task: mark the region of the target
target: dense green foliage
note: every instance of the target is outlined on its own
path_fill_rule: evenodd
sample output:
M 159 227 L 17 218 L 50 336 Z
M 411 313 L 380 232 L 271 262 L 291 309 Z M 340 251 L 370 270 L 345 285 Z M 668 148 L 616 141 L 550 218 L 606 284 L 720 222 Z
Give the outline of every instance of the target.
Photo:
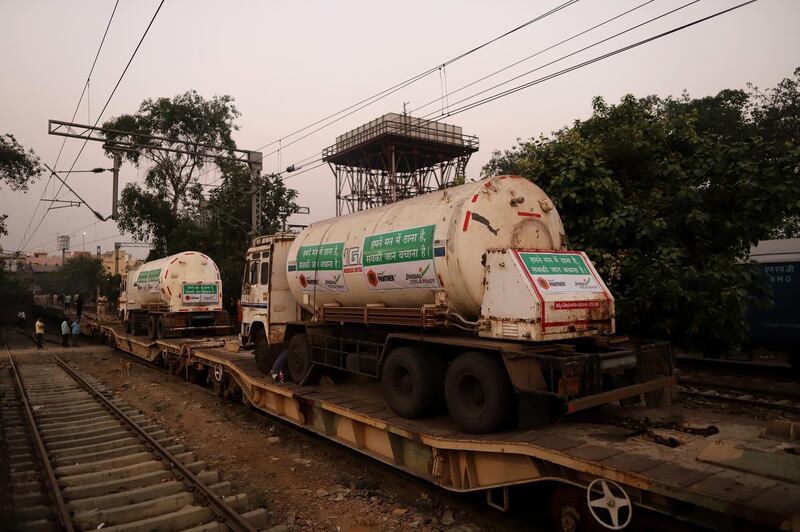
M 0 184 L 4 184 L 14 191 L 26 191 L 29 185 L 41 172 L 41 163 L 39 158 L 32 150 L 26 151 L 11 134 L 0 135 Z M 0 235 L 7 235 L 7 230 L 5 223 L 7 214 L 1 214 L 0 219 Z
M 559 208 L 571 249 L 585 249 L 600 269 L 616 298 L 619 329 L 645 335 L 668 337 L 680 345 L 699 347 L 710 353 L 733 350 L 747 335 L 747 306 L 766 295 L 764 284 L 754 268 L 743 266 L 751 245 L 774 234 L 790 235 L 800 207 L 800 189 L 797 185 L 799 155 L 797 129 L 800 119 L 797 102 L 800 68 L 793 78 L 768 91 L 724 91 L 713 97 L 699 99 L 626 96 L 614 106 L 596 97 L 593 115 L 551 135 L 524 142 L 504 153 L 496 153 L 484 170 L 487 174 L 510 173 L 523 175 L 545 189 Z
M 151 260 L 182 251 L 193 250 L 202 252 L 213 258 L 220 268 L 226 305 L 230 310 L 238 300 L 244 263 L 243 258 L 250 241 L 251 202 L 250 198 L 251 178 L 247 165 L 223 161 L 213 161 L 161 151 L 157 147 L 186 147 L 186 144 L 161 141 L 157 144 L 148 145 L 126 155 L 127 159 L 137 165 L 149 160 L 144 184 L 133 183 L 126 186 L 121 193 L 118 228 L 140 241 L 149 241 L 153 247 L 147 259 Z M 231 135 L 236 128 L 234 121 L 239 114 L 228 95 L 207 100 L 193 91 L 169 99 L 145 100 L 136 114 L 120 116 L 106 123 L 104 127 L 122 131 L 131 131 L 235 149 Z M 264 234 L 279 230 L 286 217 L 296 211 L 296 191 L 288 189 L 277 176 L 262 176 L 258 181 L 263 199 L 263 208 L 259 214 Z M 221 173 L 219 186 L 205 194 L 197 178 L 200 169 L 215 164 Z M 106 135 L 111 140 L 125 135 Z
M 206 159 L 201 156 L 176 153 L 167 150 L 177 148 L 185 150 L 193 145 L 202 144 L 235 148 L 235 144 L 231 136 L 236 127 L 233 122 L 239 115 L 230 96 L 215 96 L 208 101 L 193 90 L 171 98 L 148 99 L 143 101 L 137 113 L 118 116 L 104 123 L 103 128 L 119 131 L 130 132 L 168 139 L 143 142 L 137 151 L 125 151 L 125 158 L 137 165 L 144 160 L 149 161 L 145 182 L 145 192 L 154 195 L 169 206 L 173 218 L 177 217 L 181 207 L 188 198 L 200 195 L 200 188 L 196 180 L 197 173 L 206 165 Z M 121 220 L 134 223 L 138 212 L 128 208 Z M 106 134 L 109 141 L 125 138 L 125 134 Z M 123 195 L 123 201 L 131 197 Z M 123 203 L 123 208 L 130 206 Z

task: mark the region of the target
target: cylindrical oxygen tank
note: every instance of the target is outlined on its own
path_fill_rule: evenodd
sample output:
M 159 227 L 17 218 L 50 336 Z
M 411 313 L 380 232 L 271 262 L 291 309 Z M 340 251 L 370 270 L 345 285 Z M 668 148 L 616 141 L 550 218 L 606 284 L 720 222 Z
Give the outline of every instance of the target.
M 291 293 L 308 312 L 327 304 L 346 306 L 384 305 L 388 307 L 417 307 L 445 300 L 449 309 L 468 319 L 478 319 L 484 291 L 484 254 L 491 249 L 565 250 L 564 230 L 556 208 L 543 190 L 531 182 L 518 176 L 499 176 L 434 192 L 380 207 L 314 223 L 299 234 L 290 249 L 287 271 Z M 446 298 L 436 298 L 437 291 L 444 291 Z
M 201 253 L 193 251 L 187 251 L 143 264 L 133 274 L 134 287 L 128 287 L 129 292 L 132 288 L 137 291 L 140 305 L 166 304 L 171 312 L 182 308 L 189 310 L 222 310 L 222 286 L 218 267 L 212 259 Z

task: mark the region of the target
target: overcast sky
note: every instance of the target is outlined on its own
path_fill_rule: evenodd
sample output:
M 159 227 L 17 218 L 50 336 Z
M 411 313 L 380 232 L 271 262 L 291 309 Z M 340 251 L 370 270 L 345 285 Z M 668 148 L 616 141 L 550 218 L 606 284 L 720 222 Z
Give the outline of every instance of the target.
M 144 98 L 170 96 L 194 89 L 204 96 L 230 94 L 241 112 L 235 139 L 240 149 L 254 149 L 451 58 L 563 3 L 559 1 L 319 1 L 299 2 L 167 0 L 102 119 L 135 111 Z M 480 138 L 480 151 L 473 156 L 467 169 L 468 178 L 476 178 L 494 150 L 509 149 L 517 139 L 547 134 L 591 113 L 591 98 L 598 95 L 613 103 L 626 93 L 703 96 L 750 83 L 770 88 L 800 65 L 800 0 L 761 0 L 756 3 L 684 31 L 447 119 Z M 53 165 L 63 138 L 47 135 L 47 119 L 70 120 L 114 4 L 114 0 L 2 1 L 0 5 L 0 134 L 10 133 Z M 265 160 L 265 171 L 275 171 L 320 152 L 340 134 L 387 112 L 401 112 L 406 101 L 411 109 L 441 96 L 444 81 L 450 91 L 641 4 L 644 0 L 582 0 L 447 67 L 443 80 L 437 73 L 287 148 Z M 121 239 L 112 221 L 98 223 L 86 207 L 50 210 L 33 236 L 24 238 L 43 218 L 39 198 L 53 198 L 53 187 L 44 176 L 25 194 L 0 188 L 0 213 L 9 213 L 9 235 L 0 239 L 4 250 L 45 250 L 55 253 L 57 234 L 72 234 L 72 249 L 113 249 L 113 242 Z M 75 121 L 93 123 L 159 3 L 152 0 L 121 0 L 90 83 L 89 101 L 82 104 Z M 688 2 L 655 0 L 629 14 L 449 98 L 451 103 L 474 92 L 546 63 Z M 517 83 L 533 79 L 740 3 L 728 0 L 705 0 L 521 79 Z M 286 181 L 300 192 L 299 204 L 311 207 L 311 215 L 295 217 L 295 223 L 306 223 L 334 215 L 334 196 L 332 172 L 324 166 Z M 107 174 L 73 174 L 68 181 L 98 212 L 111 213 L 111 177 Z M 101 152 L 100 143 L 89 142 L 75 169 L 112 166 Z M 68 169 L 83 141 L 69 139 L 56 169 Z M 126 163 L 121 173 L 122 184 L 142 179 L 144 171 Z M 438 102 L 423 111 L 441 110 Z M 202 180 L 214 181 L 212 172 Z

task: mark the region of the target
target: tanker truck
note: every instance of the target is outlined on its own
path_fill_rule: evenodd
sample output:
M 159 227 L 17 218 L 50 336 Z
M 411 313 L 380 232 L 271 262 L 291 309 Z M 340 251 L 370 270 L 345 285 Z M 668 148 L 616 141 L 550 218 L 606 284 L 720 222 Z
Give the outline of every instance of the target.
M 230 322 L 228 312 L 223 310 L 221 297 L 222 291 L 219 269 L 212 259 L 199 252 L 187 251 L 146 263 L 123 276 L 118 307 L 120 318 L 127 332 L 135 334 L 146 333 L 152 339 L 185 335 L 190 332 L 213 333 L 230 333 Z
M 256 237 L 247 253 L 240 309 L 240 342 L 253 347 L 258 368 L 267 373 L 280 353 L 287 351 L 290 378 L 300 385 L 314 385 L 325 371 L 339 380 L 351 373 L 380 382 L 386 403 L 399 417 L 418 418 L 448 411 L 455 423 L 466 433 L 487 433 L 511 427 L 541 426 L 567 414 L 617 401 L 667 404 L 675 387 L 674 358 L 668 343 L 638 341 L 615 335 L 615 300 L 585 252 L 567 250 L 563 225 L 553 202 L 537 185 L 517 176 L 497 176 L 363 211 L 314 223 L 298 234 L 284 233 Z

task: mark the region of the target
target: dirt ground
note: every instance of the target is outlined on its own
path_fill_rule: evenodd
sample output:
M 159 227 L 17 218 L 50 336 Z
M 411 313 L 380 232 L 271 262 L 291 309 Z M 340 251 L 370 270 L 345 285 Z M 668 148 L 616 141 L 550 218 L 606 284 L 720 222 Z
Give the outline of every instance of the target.
M 226 479 L 239 484 L 239 490 L 248 492 L 252 505 L 268 508 L 272 532 L 284 530 L 354 531 L 401 530 L 437 530 L 460 531 L 529 529 L 490 509 L 481 497 L 455 496 L 404 475 L 354 452 L 276 421 L 263 413 L 223 401 L 208 390 L 182 381 L 153 369 L 134 364 L 128 376 L 123 375 L 121 358 L 110 351 L 89 353 L 78 350 L 65 357 L 82 371 L 90 374 L 107 384 L 122 399 L 156 419 L 175 439 L 186 444 L 213 469 L 219 470 Z

